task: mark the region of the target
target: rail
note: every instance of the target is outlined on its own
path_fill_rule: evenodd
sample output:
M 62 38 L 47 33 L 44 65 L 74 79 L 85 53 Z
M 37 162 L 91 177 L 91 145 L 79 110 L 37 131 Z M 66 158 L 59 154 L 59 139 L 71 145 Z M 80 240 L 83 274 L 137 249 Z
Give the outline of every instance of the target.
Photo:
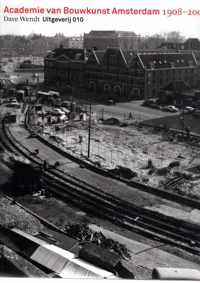
M 100 192 L 97 188 L 85 184 L 79 180 L 64 176 L 62 173 L 55 169 L 49 169 L 44 171 L 44 178 L 47 188 L 63 199 L 68 201 L 100 217 L 105 218 L 125 228 L 153 239 L 159 239 L 160 241 L 180 247 L 194 254 L 200 255 L 200 242 L 197 236 L 200 230 L 200 226 L 190 224 L 172 217 L 161 215 L 163 214 L 139 207 L 106 193 Z M 16 144 L 14 139 L 10 135 L 9 131 L 4 124 L 3 129 L 4 133 L 8 141 L 10 147 L 28 158 L 33 162 L 40 164 L 40 162 L 32 157 L 21 148 Z M 191 247 L 191 244 L 195 244 L 195 247 Z
M 116 175 L 112 173 L 105 169 L 99 167 L 75 156 L 73 155 L 61 148 L 49 141 L 41 135 L 35 132 L 34 131 L 34 135 L 43 143 L 64 156 L 65 157 L 81 165 L 86 168 L 104 176 L 114 178 L 112 179 L 118 180 L 126 184 L 131 187 L 141 190 L 148 193 L 151 193 L 160 197 L 182 204 L 198 209 L 200 209 L 200 201 L 174 193 L 167 191 L 163 189 L 157 188 L 137 182 L 133 180 L 128 180 L 122 177 Z M 25 126 L 27 130 L 31 133 L 33 133 L 33 129 L 30 127 L 29 122 L 29 111 L 27 111 L 25 119 Z

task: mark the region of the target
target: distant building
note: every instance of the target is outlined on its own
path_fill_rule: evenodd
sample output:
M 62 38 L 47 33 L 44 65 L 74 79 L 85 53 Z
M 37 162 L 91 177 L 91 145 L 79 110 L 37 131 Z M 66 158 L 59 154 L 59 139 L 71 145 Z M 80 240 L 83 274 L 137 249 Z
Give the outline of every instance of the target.
M 188 39 L 184 42 L 185 50 L 200 50 L 200 43 L 199 39 L 195 38 L 190 38 Z
M 15 68 L 15 72 L 43 72 L 44 66 L 42 65 L 37 64 L 33 64 L 31 60 L 24 60 L 23 62 L 19 63 L 16 69 Z
M 168 49 L 175 50 L 199 50 L 200 52 L 200 40 L 197 38 L 189 38 L 185 42 L 179 43 L 181 42 L 164 42 L 158 47 L 160 48 L 168 50 Z
M 74 37 L 69 37 L 65 38 L 64 43 L 63 41 L 63 45 L 67 48 L 76 48 L 80 49 L 83 48 L 83 37 L 81 36 L 72 36 Z
M 94 30 L 87 33 L 85 33 L 84 36 L 83 47 L 87 49 L 88 50 L 94 49 L 99 50 L 104 50 L 108 48 L 114 47 L 115 48 L 117 47 L 122 49 L 123 50 L 136 50 L 138 49 L 139 37 L 133 32 L 126 31 L 122 31 L 106 30 L 107 31 L 99 30 Z
M 175 50 L 184 50 L 185 48 L 185 47 L 184 43 L 176 42 L 163 42 L 160 46 L 159 48 L 166 49 L 166 50 L 170 49 Z

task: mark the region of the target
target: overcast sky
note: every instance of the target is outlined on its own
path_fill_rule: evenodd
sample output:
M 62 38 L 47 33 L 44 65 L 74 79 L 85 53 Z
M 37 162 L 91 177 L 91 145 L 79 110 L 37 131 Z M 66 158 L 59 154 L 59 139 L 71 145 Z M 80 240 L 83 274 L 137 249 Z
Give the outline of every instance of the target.
M 11 34 L 26 35 L 32 33 L 41 33 L 45 35 L 54 35 L 57 33 L 63 33 L 67 36 L 82 34 L 91 30 L 122 30 L 133 31 L 138 34 L 145 35 L 149 35 L 157 33 L 162 33 L 172 31 L 178 31 L 183 35 L 187 37 L 196 37 L 200 38 L 200 0 L 136 0 L 59 0 L 55 1 L 49 0 L 44 1 L 40 0 L 1 0 L 1 11 L 0 34 Z M 40 23 L 23 23 L 19 21 L 16 23 L 5 21 L 3 11 L 5 6 L 14 7 L 43 7 L 62 8 L 66 6 L 73 8 L 83 8 L 87 7 L 94 8 L 130 8 L 141 9 L 145 8 L 152 9 L 174 9 L 181 8 L 185 11 L 189 9 L 194 10 L 199 10 L 199 15 L 193 16 L 183 15 L 167 17 L 162 15 L 158 16 L 130 15 L 85 15 L 83 23 L 48 23 L 42 21 L 42 16 L 61 17 L 68 17 L 69 15 L 60 14 L 58 15 L 40 15 Z M 10 15 L 6 14 L 6 16 L 19 17 L 19 15 L 15 14 Z M 28 17 L 33 16 L 29 14 Z M 75 15 L 71 15 L 72 18 Z

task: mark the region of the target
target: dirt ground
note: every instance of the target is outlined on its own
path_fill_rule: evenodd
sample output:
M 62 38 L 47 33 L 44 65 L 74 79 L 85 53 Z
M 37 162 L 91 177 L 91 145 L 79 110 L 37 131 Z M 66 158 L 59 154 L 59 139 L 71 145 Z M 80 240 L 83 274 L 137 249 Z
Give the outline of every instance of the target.
M 104 168 L 114 168 L 119 165 L 130 168 L 133 171 L 137 173 L 137 177 L 133 179 L 155 187 L 158 187 L 169 179 L 174 177 L 174 172 L 184 172 L 188 169 L 199 164 L 200 164 L 200 157 L 198 148 L 176 140 L 169 141 L 167 136 L 163 132 L 155 133 L 151 128 L 140 128 L 136 125 L 132 125 L 128 127 L 110 126 L 97 123 L 92 125 L 91 134 L 90 157 L 90 161 L 97 162 Z M 62 131 L 56 132 L 49 128 L 45 131 L 60 137 L 59 144 L 62 146 L 68 151 L 83 158 L 87 158 L 88 142 L 88 126 L 79 122 L 73 124 L 73 127 L 69 127 Z M 190 190 L 190 194 L 194 193 L 199 195 L 200 181 L 196 175 L 197 178 L 193 181 L 182 185 L 184 191 Z M 180 165 L 167 172 L 159 173 L 155 170 L 149 173 L 148 160 L 151 160 L 154 169 L 166 168 L 172 162 L 177 161 Z

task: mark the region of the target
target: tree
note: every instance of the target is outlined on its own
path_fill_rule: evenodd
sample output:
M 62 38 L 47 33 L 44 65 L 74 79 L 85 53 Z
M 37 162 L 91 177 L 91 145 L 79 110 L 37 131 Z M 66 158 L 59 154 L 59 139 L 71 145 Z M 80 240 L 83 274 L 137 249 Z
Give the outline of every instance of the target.
M 164 33 L 164 38 L 165 36 L 166 41 L 170 42 L 181 43 L 185 40 L 185 37 L 181 35 L 181 33 L 177 31 L 170 31 L 172 32 Z

